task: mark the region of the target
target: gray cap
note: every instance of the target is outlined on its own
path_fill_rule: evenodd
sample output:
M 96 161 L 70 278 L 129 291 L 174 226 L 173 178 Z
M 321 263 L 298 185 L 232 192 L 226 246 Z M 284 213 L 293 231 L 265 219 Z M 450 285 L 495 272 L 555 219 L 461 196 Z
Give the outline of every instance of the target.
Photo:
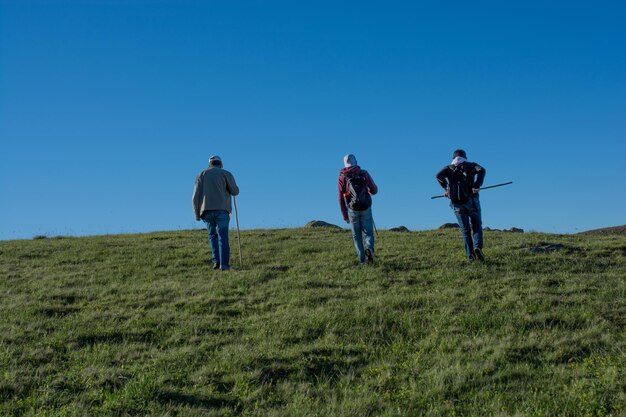
M 222 161 L 220 157 L 218 155 L 214 155 L 209 158 L 209 165 L 212 166 L 218 166 L 222 165 Z

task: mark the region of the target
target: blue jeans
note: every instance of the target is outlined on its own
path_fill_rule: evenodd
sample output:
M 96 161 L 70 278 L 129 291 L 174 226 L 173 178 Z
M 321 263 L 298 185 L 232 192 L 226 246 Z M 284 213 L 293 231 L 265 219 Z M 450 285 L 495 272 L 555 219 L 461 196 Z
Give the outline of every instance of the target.
M 456 215 L 464 243 L 467 257 L 472 261 L 474 258 L 474 248 L 478 248 L 482 249 L 483 245 L 483 237 L 480 202 L 478 196 L 475 195 L 466 203 L 459 205 L 451 203 L 450 205 Z
M 229 233 L 229 226 L 230 216 L 227 210 L 208 210 L 203 213 L 201 217 L 207 226 L 208 232 L 208 237 L 212 252 L 212 262 L 220 264 L 220 269 L 224 270 L 229 268 L 229 258 L 230 252 L 228 239 Z
M 372 211 L 371 207 L 362 211 L 355 211 L 348 208 L 348 215 L 352 231 L 354 243 L 360 263 L 365 263 L 365 255 L 363 243 L 363 232 L 365 235 L 365 245 L 374 255 L 374 232 Z

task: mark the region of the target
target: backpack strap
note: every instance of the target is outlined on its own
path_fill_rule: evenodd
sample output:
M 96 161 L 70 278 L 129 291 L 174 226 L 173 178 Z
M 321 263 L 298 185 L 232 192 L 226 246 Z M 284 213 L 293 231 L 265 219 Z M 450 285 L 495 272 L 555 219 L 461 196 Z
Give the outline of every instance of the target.
M 340 178 L 344 178 L 345 182 L 344 183 L 344 189 L 348 188 L 347 187 L 347 181 L 348 181 L 350 177 L 343 172 L 340 172 Z M 349 191 L 346 191 L 342 193 L 343 199 L 346 206 L 347 209 L 348 207 L 347 196 L 349 195 Z

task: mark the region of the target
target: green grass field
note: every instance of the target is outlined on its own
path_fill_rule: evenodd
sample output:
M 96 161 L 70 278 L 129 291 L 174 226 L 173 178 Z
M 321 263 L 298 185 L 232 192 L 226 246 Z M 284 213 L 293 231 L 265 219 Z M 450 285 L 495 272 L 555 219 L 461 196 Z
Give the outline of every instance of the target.
M 55 238 L 0 242 L 0 415 L 5 416 L 231 416 L 626 416 L 626 237 L 486 232 L 485 264 L 466 265 L 458 230 L 399 233 L 381 231 L 377 265 L 359 268 L 349 232 L 322 229 L 248 230 L 242 233 L 244 268 L 237 266 L 237 244 L 231 232 L 233 270 L 223 273 L 211 269 L 205 230 L 76 238 Z M 523 249 L 544 242 L 565 245 L 561 251 L 541 255 Z

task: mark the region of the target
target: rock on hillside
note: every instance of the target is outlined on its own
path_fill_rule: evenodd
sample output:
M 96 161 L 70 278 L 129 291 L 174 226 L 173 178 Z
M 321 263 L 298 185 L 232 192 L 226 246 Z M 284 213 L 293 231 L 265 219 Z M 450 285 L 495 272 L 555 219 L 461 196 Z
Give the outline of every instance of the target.
M 488 227 L 484 227 L 483 230 L 486 231 L 506 232 L 513 233 L 523 233 L 524 231 L 523 229 L 519 228 L 513 227 L 509 229 L 493 229 Z
M 322 221 L 317 220 L 313 220 L 305 224 L 304 228 L 312 228 L 323 227 L 337 229 L 342 229 L 342 228 L 336 225 L 332 224 Z
M 565 246 L 561 244 L 541 243 L 540 244 L 533 246 L 525 248 L 522 249 L 527 250 L 528 250 L 535 253 L 539 253 L 544 254 L 553 252 L 558 251 L 564 249 Z
M 617 226 L 597 229 L 590 230 L 578 233 L 584 235 L 598 236 L 611 235 L 626 235 L 626 225 Z
M 389 229 L 389 231 L 394 232 L 410 232 L 410 231 L 407 227 L 403 226 L 399 226 L 397 227 L 396 227 Z

